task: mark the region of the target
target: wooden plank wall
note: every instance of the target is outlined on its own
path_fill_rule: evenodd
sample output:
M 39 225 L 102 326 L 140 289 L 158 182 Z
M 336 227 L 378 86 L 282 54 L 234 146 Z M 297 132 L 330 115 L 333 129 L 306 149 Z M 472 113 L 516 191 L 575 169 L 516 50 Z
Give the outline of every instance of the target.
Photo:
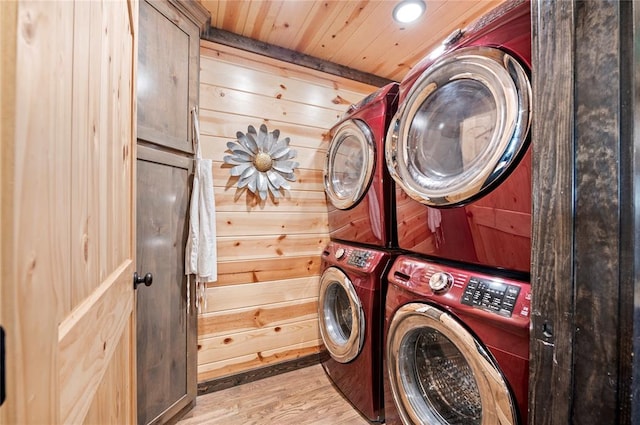
M 329 130 L 349 106 L 377 88 L 206 41 L 201 41 L 200 105 L 201 143 L 204 158 L 213 158 L 218 240 L 218 281 L 206 287 L 207 309 L 198 319 L 198 381 L 202 382 L 317 353 L 322 348 L 317 322 L 317 302 L 321 252 L 328 240 L 328 221 L 322 177 Z M 280 129 L 280 138 L 289 137 L 300 164 L 290 193 L 278 202 L 271 199 L 261 203 L 250 192 L 238 192 L 223 159 L 228 141 L 236 139 L 236 131 L 247 132 L 248 124 L 257 128 L 264 123 L 270 131 Z

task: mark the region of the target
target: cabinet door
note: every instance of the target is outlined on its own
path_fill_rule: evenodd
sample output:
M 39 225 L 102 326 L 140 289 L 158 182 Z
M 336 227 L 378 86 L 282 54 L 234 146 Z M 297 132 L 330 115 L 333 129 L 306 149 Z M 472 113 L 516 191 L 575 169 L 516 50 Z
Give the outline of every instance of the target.
M 138 424 L 165 423 L 196 399 L 196 315 L 190 305 L 195 295 L 194 287 L 187 288 L 184 266 L 184 249 L 188 233 L 187 222 L 189 191 L 188 181 L 191 171 L 192 160 L 183 156 L 143 146 L 138 146 L 137 173 L 137 269 L 140 274 L 152 273 L 153 283 L 148 288 L 140 284 L 137 291 L 137 371 L 138 393 Z
M 199 29 L 194 23 L 187 19 L 167 2 L 155 2 L 140 1 L 140 33 L 138 49 L 137 88 L 138 113 L 137 111 L 138 138 L 145 141 L 185 152 L 192 152 L 190 117 L 190 110 L 197 105 L 198 85 Z

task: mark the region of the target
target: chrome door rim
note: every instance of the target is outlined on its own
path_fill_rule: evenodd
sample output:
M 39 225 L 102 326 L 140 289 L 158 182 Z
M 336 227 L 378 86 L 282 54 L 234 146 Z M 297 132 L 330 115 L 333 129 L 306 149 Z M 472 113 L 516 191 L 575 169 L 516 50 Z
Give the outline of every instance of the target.
M 346 274 L 336 267 L 329 267 L 323 272 L 320 282 L 319 304 L 318 309 L 319 326 L 322 339 L 328 351 L 333 359 L 341 363 L 348 363 L 357 357 L 363 347 L 365 335 L 365 317 L 362 305 L 351 281 Z M 346 337 L 337 329 L 338 325 L 337 320 L 333 317 L 330 292 L 335 289 L 344 291 L 348 297 L 351 314 L 351 333 Z
M 387 134 L 385 152 L 387 166 L 392 177 L 409 196 L 426 205 L 437 207 L 461 205 L 486 193 L 510 170 L 513 163 L 520 157 L 520 153 L 526 148 L 531 119 L 531 86 L 524 68 L 510 55 L 496 48 L 482 47 L 468 47 L 454 52 L 429 67 L 416 82 L 393 118 Z M 492 136 L 491 149 L 486 149 L 476 161 L 483 164 L 479 170 L 465 171 L 460 177 L 452 178 L 449 185 L 441 187 L 434 185 L 426 191 L 425 187 L 431 180 L 413 168 L 408 153 L 408 136 L 411 123 L 423 102 L 439 88 L 450 82 L 466 79 L 483 84 L 496 100 L 503 98 L 505 102 L 496 102 L 497 114 L 497 127 Z
M 428 418 L 422 417 L 417 413 L 417 409 L 428 410 L 428 403 L 423 395 L 417 395 L 417 385 L 407 388 L 407 383 L 411 381 L 402 373 L 402 366 L 399 361 L 404 355 L 400 351 L 405 337 L 420 328 L 434 329 L 442 334 L 460 351 L 470 368 L 477 385 L 481 406 L 481 425 L 516 425 L 518 422 L 515 403 L 505 379 L 492 358 L 470 332 L 465 329 L 452 315 L 436 307 L 422 303 L 411 303 L 401 307 L 393 316 L 388 333 L 387 352 L 387 370 L 394 401 L 403 423 L 407 425 L 423 424 L 428 425 L 448 425 L 439 414 L 433 414 Z
M 370 129 L 363 121 L 356 119 L 352 119 L 344 122 L 335 130 L 328 150 L 326 155 L 324 171 L 324 183 L 325 191 L 329 200 L 336 208 L 344 210 L 352 207 L 359 202 L 362 198 L 371 181 L 375 164 L 375 150 L 373 134 Z M 333 160 L 343 140 L 350 135 L 356 137 L 360 144 L 363 151 L 363 168 L 359 176 L 358 182 L 352 193 L 347 196 L 342 195 L 335 190 L 332 180 L 332 166 Z

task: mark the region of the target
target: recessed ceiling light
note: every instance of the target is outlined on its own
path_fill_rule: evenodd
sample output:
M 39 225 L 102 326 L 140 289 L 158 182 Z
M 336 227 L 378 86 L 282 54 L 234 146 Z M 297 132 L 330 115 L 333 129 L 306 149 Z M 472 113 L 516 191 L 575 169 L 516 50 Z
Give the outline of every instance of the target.
M 424 12 L 426 8 L 426 4 L 421 0 L 404 0 L 399 3 L 394 7 L 393 14 L 393 19 L 401 23 L 409 23 L 414 21 L 418 19 Z

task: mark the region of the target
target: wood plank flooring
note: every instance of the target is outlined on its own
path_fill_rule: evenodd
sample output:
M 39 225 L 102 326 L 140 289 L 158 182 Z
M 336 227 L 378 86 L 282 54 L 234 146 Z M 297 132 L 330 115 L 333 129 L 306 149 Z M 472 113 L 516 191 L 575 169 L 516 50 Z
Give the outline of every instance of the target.
M 182 425 L 216 424 L 235 425 L 261 425 L 265 424 L 294 425 L 330 424 L 335 425 L 365 425 L 369 424 L 334 387 L 326 375 L 320 364 L 315 365 L 197 397 L 196 407 L 185 415 L 177 424 Z

